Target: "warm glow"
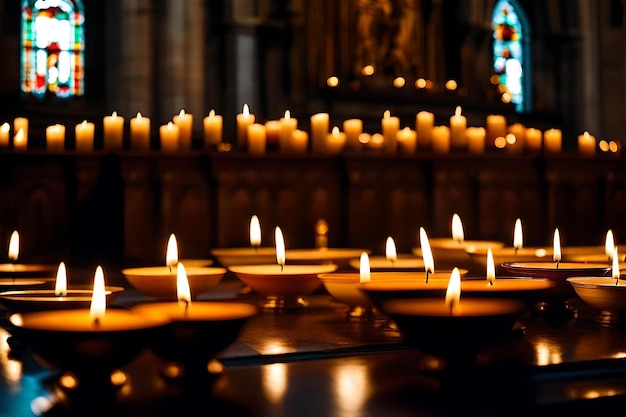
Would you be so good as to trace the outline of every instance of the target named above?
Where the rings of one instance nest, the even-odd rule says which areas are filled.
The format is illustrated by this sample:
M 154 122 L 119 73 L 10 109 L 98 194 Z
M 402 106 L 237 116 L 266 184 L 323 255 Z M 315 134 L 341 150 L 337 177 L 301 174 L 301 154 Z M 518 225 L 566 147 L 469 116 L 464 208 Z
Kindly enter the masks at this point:
M 612 259 L 613 253 L 615 247 L 613 233 L 611 229 L 610 228 L 607 232 L 605 240 L 605 253 L 609 259 Z
M 141 120 L 142 118 L 142 116 L 140 112 L 138 112 L 136 116 L 137 121 L 138 120 Z
M 504 103 L 510 103 L 512 99 L 512 97 L 510 93 L 506 92 L 507 93 L 502 94 L 501 101 Z
M 10 125 L 6 122 L 0 126 L 0 132 L 8 134 L 10 130 Z
M 428 237 L 424 228 L 420 226 L 420 242 L 422 253 L 423 260 L 424 262 L 425 272 L 434 273 L 434 261 L 431 249 L 429 243 Z
M 100 320 L 104 317 L 106 309 L 106 298 L 104 278 L 102 267 L 98 266 L 96 270 L 94 278 L 93 291 L 91 303 L 90 308 L 90 317 L 95 321 Z
M 340 132 L 338 126 L 334 126 L 332 130 L 332 135 L 335 136 L 339 135 Z
M 275 229 L 275 237 L 276 255 L 277 263 L 280 265 L 285 265 L 286 260 L 285 257 L 285 245 L 282 231 L 278 225 Z
M 458 268 L 454 267 L 453 271 L 452 271 L 445 295 L 445 303 L 450 309 L 452 312 L 454 309 L 456 305 L 457 307 L 460 300 L 461 290 L 461 283 L 460 274 Z
M 486 277 L 489 283 L 492 284 L 495 279 L 495 265 L 493 257 L 492 249 L 488 247 L 487 258 L 487 266 Z
M 169 238 L 167 246 L 166 255 L 166 266 L 172 266 L 178 263 L 178 250 L 176 236 L 172 233 Z
M 605 140 L 601 140 L 599 143 L 599 148 L 604 152 L 608 152 L 610 147 L 609 148 L 609 143 Z
M 618 152 L 620 147 L 620 145 L 618 142 L 614 141 L 610 141 L 609 146 L 609 150 L 614 153 Z
M 187 305 L 189 303 L 191 303 L 191 295 L 190 288 L 186 271 L 184 266 L 181 261 L 177 266 L 177 298 L 179 303 Z
M 373 66 L 371 65 L 367 65 L 363 67 L 361 71 L 364 76 L 370 76 L 374 74 L 375 70 Z
M 327 81 L 327 85 L 330 87 L 336 87 L 339 85 L 339 81 L 338 77 L 334 76 L 330 76 L 332 77 L 328 77 Z
M 61 262 L 58 267 L 55 286 L 55 296 L 67 296 L 67 280 L 66 267 L 64 263 L 65 262 Z
M 454 80 L 448 80 L 445 85 L 446 89 L 452 91 L 456 90 L 458 86 L 456 81 Z
M 369 282 L 371 277 L 370 268 L 369 256 L 366 252 L 362 252 L 360 256 L 360 261 L 359 265 L 360 271 L 360 283 Z
M 261 231 L 259 219 L 256 215 L 252 215 L 250 222 L 250 242 L 251 246 L 255 247 L 259 247 L 261 244 Z
M 290 115 L 290 111 L 288 110 L 286 110 L 284 114 L 284 119 L 288 121 L 288 119 L 289 121 L 291 117 Z
M 243 115 L 246 117 L 248 117 L 250 113 L 249 110 L 249 108 L 247 104 L 244 104 L 243 107 Z
M 457 106 L 455 110 L 455 115 L 456 117 L 461 116 L 462 112 L 461 106 Z
M 280 404 L 287 390 L 288 382 L 288 369 L 286 363 L 272 363 L 261 367 L 262 371 L 262 386 L 265 395 L 272 404 Z
M 14 145 L 19 144 L 20 144 L 25 141 L 25 138 L 24 133 L 22 128 L 20 128 L 17 133 L 14 137 Z
M 521 219 L 518 218 L 515 223 L 514 229 L 514 233 L 513 246 L 517 251 L 523 247 L 523 237 Z
M 406 82 L 405 78 L 400 76 L 401 77 L 396 77 L 393 81 L 393 83 L 394 87 L 399 88 L 405 87 L 404 86 Z
M 501 149 L 505 147 L 507 143 L 506 139 L 504 137 L 500 136 L 498 137 L 496 137 L 494 141 L 494 145 L 499 149 Z
M 11 261 L 17 261 L 19 254 L 19 234 L 16 229 L 12 234 L 10 239 L 8 251 L 8 256 Z
M 415 83 L 416 88 L 421 89 L 425 88 L 427 83 L 426 84 L 426 80 L 424 78 L 420 78 L 416 80 Z
M 490 82 L 494 85 L 498 85 L 500 82 L 500 76 L 495 74 L 490 77 Z
M 383 118 L 387 119 L 388 118 L 391 116 L 390 111 L 391 110 L 386 110 L 383 114 Z
M 111 116 L 111 117 L 115 119 L 118 116 L 116 111 L 114 111 Z
M 337 415 L 344 417 L 361 415 L 364 405 L 370 397 L 370 390 L 368 372 L 369 368 L 365 362 L 360 362 L 352 364 L 346 364 L 338 367 L 334 367 L 332 373 L 333 393 L 339 412 Z
M 213 117 L 215 116 L 215 110 L 213 109 L 209 112 L 208 116 L 212 118 Z
M 182 117 L 185 115 L 185 110 L 183 109 L 181 109 L 180 113 L 179 111 L 179 116 Z
M 370 134 L 366 133 L 361 133 L 358 138 L 359 142 L 360 143 L 364 145 L 368 144 L 370 142 L 371 136 Z
M 512 145 L 516 143 L 517 139 L 515 135 L 511 133 L 510 133 L 506 135 L 505 139 L 507 144 Z
M 556 228 L 554 233 L 553 244 L 553 258 L 554 262 L 558 262 L 557 263 L 561 261 L 561 251 L 560 236 L 558 228 Z
M 458 214 L 455 213 L 452 218 L 452 239 L 460 243 L 463 242 L 464 238 L 464 234 L 463 227 L 461 220 Z
M 388 237 L 386 241 L 386 245 L 385 250 L 386 258 L 392 262 L 395 262 L 397 259 L 397 252 L 395 242 L 393 238 L 392 237 Z

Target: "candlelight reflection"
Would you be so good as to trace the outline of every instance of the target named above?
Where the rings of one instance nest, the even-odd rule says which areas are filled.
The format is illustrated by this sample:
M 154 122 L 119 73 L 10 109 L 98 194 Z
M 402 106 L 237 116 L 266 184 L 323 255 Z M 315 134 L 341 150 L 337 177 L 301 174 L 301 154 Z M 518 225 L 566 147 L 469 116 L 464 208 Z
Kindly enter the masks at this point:
M 10 348 L 8 342 L 10 335 L 4 328 L 0 328 L 0 368 L 3 378 L 10 386 L 15 387 L 18 385 L 22 375 L 22 362 L 9 358 Z
M 563 359 L 562 354 L 563 354 L 561 346 L 552 343 L 548 341 L 539 341 L 536 345 L 536 360 L 538 365 L 542 366 L 554 364 L 558 364 L 562 363 Z
M 333 370 L 333 391 L 336 398 L 338 413 L 339 416 L 352 416 L 361 415 L 361 410 L 369 395 L 370 388 L 369 385 L 369 379 L 367 367 L 365 363 L 360 362 L 355 364 L 346 365 L 338 367 Z
M 262 371 L 263 390 L 271 403 L 276 404 L 281 402 L 287 390 L 287 380 L 288 376 L 287 369 L 287 365 L 283 363 L 274 363 L 263 366 Z

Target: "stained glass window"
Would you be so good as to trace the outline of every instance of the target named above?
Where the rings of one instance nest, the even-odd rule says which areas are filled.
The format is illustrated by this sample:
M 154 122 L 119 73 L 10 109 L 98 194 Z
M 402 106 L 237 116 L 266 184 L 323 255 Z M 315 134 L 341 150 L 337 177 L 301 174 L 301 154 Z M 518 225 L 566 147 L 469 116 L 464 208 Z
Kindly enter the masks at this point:
M 24 93 L 31 94 L 39 98 L 50 96 L 65 98 L 84 95 L 84 15 L 82 2 L 78 0 L 22 0 L 22 33 L 21 88 Z
M 528 94 L 528 61 L 525 49 L 528 33 L 528 26 L 523 12 L 514 0 L 498 0 L 494 8 L 492 17 L 493 39 L 493 66 L 499 85 L 500 90 L 503 94 L 503 101 L 508 101 L 514 104 L 517 112 L 529 111 Z

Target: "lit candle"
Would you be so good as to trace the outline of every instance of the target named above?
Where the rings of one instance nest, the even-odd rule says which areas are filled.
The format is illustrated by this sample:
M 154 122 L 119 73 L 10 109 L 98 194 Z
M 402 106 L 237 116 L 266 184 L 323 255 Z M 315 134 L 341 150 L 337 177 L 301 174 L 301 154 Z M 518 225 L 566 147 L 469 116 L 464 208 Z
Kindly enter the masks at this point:
M 52 151 L 63 151 L 65 147 L 65 126 L 60 124 L 57 124 L 46 127 L 46 146 L 47 150 Z
M 310 116 L 312 151 L 315 153 L 326 153 L 326 145 L 327 137 L 329 130 L 329 113 L 318 113 Z
M 168 242 L 166 248 L 166 256 L 165 265 L 169 267 L 171 273 L 171 267 L 177 264 L 179 260 L 178 251 L 177 240 L 175 234 L 171 233 L 168 239 Z
M 486 277 L 489 284 L 492 285 L 495 278 L 495 267 L 492 250 L 491 248 L 488 248 L 487 255 L 487 264 Z
M 17 117 L 14 119 L 13 126 L 13 130 L 16 135 L 20 130 L 20 128 L 23 132 L 24 143 L 28 143 L 29 131 L 29 119 L 25 117 Z M 14 147 L 15 149 L 15 144 Z
M 390 111 L 386 110 L 383 115 L 381 122 L 382 131 L 383 139 L 383 153 L 388 154 L 395 154 L 397 151 L 398 144 L 396 136 L 400 126 L 400 121 L 398 117 L 392 116 L 390 115 Z
M 11 235 L 9 242 L 8 253 L 8 257 L 10 261 L 15 262 L 16 262 L 19 256 L 19 234 L 17 230 L 14 230 Z
M 561 261 L 561 253 L 560 236 L 558 228 L 556 228 L 554 232 L 553 243 L 553 260 L 556 264 L 556 268 L 558 269 L 560 261 Z
M 292 118 L 289 110 L 285 110 L 284 117 L 279 120 L 281 125 L 280 131 L 280 135 L 279 150 L 282 152 L 290 152 L 290 145 L 292 141 L 293 134 L 296 130 L 298 126 L 298 121 L 296 118 Z
M 452 233 L 452 239 L 460 245 L 464 242 L 464 232 L 462 223 L 459 215 L 454 212 L 452 219 L 451 227 Z
M 124 118 L 120 116 L 114 111 L 111 116 L 105 116 L 103 120 L 103 135 L 104 139 L 103 148 L 106 150 L 120 150 L 123 146 L 123 138 Z
M 616 248 L 614 241 L 613 233 L 611 229 L 610 228 L 607 232 L 605 240 L 605 253 L 609 260 L 612 261 L 613 259 L 613 252 L 614 248 Z
M 266 129 L 264 125 L 257 123 L 253 123 L 248 126 L 247 138 L 248 144 L 248 150 L 251 155 L 264 155 L 266 151 L 266 144 L 267 138 L 266 133 Z
M 276 260 L 277 264 L 281 266 L 281 271 L 283 271 L 286 259 L 285 258 L 285 246 L 283 234 L 281 229 L 277 226 L 275 229 L 275 240 L 276 256 Z
M 369 256 L 367 252 L 362 252 L 360 256 L 359 267 L 359 282 L 362 283 L 369 282 L 371 279 L 371 274 L 370 267 Z
M 236 146 L 241 149 L 245 149 L 248 145 L 247 135 L 249 126 L 255 123 L 255 114 L 250 113 L 248 105 L 244 103 L 242 113 L 236 115 L 236 119 L 237 129 Z
M 506 117 L 500 115 L 488 115 L 486 119 L 486 140 L 489 146 L 492 147 L 496 138 L 501 137 L 505 137 L 507 133 Z
M 179 128 L 178 149 L 184 151 L 188 151 L 192 148 L 193 126 L 193 115 L 185 112 L 182 108 L 178 115 L 173 116 L 173 123 Z
M 384 144 L 384 139 L 383 135 L 379 133 L 374 133 L 376 134 L 371 135 L 368 142 L 367 143 L 367 149 L 374 153 L 382 153 Z
M 289 149 L 291 153 L 303 154 L 307 152 L 308 146 L 308 132 L 301 130 L 297 129 L 292 133 Z
M 10 131 L 10 127 L 9 123 L 5 123 L 0 126 L 0 147 L 8 147 L 9 145 Z
M 424 111 L 420 111 L 416 116 L 416 128 L 419 145 L 421 147 L 430 147 L 432 142 L 432 132 L 434 125 L 434 114 L 430 112 Z
M 402 153 L 410 154 L 415 153 L 417 146 L 417 131 L 411 130 L 408 126 L 403 129 L 398 131 L 396 135 L 396 140 L 399 145 L 400 149 Z
M 525 145 L 525 138 L 526 128 L 520 123 L 516 123 L 508 126 L 508 134 L 512 134 L 515 138 L 514 144 L 509 143 L 506 148 L 508 152 L 513 153 L 519 153 L 523 152 Z
M 338 130 L 340 129 L 336 126 L 333 128 L 331 133 L 327 135 L 327 141 L 326 146 L 328 154 L 338 154 L 342 152 L 346 143 L 346 134 Z
M 550 129 L 544 132 L 544 149 L 546 153 L 557 153 L 561 152 L 562 144 L 562 133 L 560 129 Z
M 249 230 L 250 238 L 250 243 L 253 248 L 257 249 L 260 247 L 262 238 L 261 233 L 260 222 L 257 216 L 253 215 L 250 222 L 250 232 Z
M 454 115 L 450 117 L 450 137 L 451 147 L 459 149 L 460 148 L 465 148 L 467 145 L 466 131 L 467 125 L 467 120 L 465 116 L 461 115 L 461 107 L 457 105 Z
M 95 127 L 94 123 L 85 121 L 75 126 L 75 150 L 85 152 L 93 151 L 94 147 L 94 135 Z
M 543 135 L 541 130 L 533 128 L 527 128 L 525 132 L 525 148 L 530 151 L 537 152 L 541 151 L 542 147 L 542 137 Z
M 282 126 L 280 120 L 269 120 L 265 122 L 266 141 L 266 145 L 267 149 L 280 149 L 280 137 Z
M 179 128 L 173 122 L 168 122 L 168 124 L 160 126 L 159 133 L 160 131 L 160 147 L 162 151 L 169 152 L 175 152 L 178 150 L 179 132 Z
M 468 148 L 468 151 L 473 154 L 480 154 L 484 152 L 485 146 L 486 130 L 481 127 L 468 127 L 466 130 L 466 136 Z
M 397 251 L 396 247 L 395 242 L 392 237 L 389 236 L 386 241 L 385 249 L 385 253 L 386 259 L 390 261 L 393 264 L 397 259 Z
M 442 154 L 445 153 L 449 153 L 451 144 L 450 139 L 450 130 L 448 126 L 434 126 L 432 130 L 432 148 L 433 152 Z
M 595 155 L 596 151 L 596 138 L 585 131 L 583 135 L 578 135 L 578 150 L 581 155 L 591 156 Z
M 513 246 L 515 251 L 515 255 L 523 246 L 523 237 L 521 219 L 517 218 L 514 227 L 514 233 Z
M 14 135 L 13 148 L 16 150 L 22 151 L 27 149 L 28 145 L 28 141 L 27 136 L 24 132 L 24 130 L 20 128 L 17 132 L 15 136 Z
M 213 109 L 212 109 L 207 116 L 203 119 L 204 131 L 204 147 L 216 148 L 222 141 L 223 129 L 223 116 L 217 115 Z
M 363 127 L 363 123 L 361 119 L 348 119 L 343 121 L 343 130 L 346 135 L 346 148 L 352 151 L 357 151 L 361 150 L 361 144 L 359 141 L 359 136 L 362 132 Z
M 429 242 L 427 234 L 424 228 L 420 226 L 420 243 L 424 265 L 426 277 L 426 283 L 428 283 L 429 275 L 434 273 L 434 260 L 431 248 Z
M 131 149 L 144 150 L 150 150 L 150 134 L 151 122 L 150 118 L 143 116 L 139 111 L 134 119 L 133 117 L 130 121 L 130 145 Z

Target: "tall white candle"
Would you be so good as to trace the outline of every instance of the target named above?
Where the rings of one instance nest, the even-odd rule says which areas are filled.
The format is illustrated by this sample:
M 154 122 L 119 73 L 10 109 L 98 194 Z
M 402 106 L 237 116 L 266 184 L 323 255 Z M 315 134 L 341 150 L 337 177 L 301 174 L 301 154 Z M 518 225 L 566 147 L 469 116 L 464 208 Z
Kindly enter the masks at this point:
M 417 145 L 417 133 L 413 130 L 406 126 L 405 128 L 398 131 L 396 136 L 400 151 L 403 153 L 410 154 L 415 153 Z
M 20 129 L 23 131 L 23 138 L 26 144 L 28 142 L 29 130 L 29 119 L 25 117 L 17 117 L 14 119 L 13 126 L 13 131 L 15 136 L 18 133 Z
M 552 128 L 554 129 L 549 129 L 544 132 L 544 149 L 546 153 L 557 153 L 561 152 L 562 146 L 562 133 L 560 129 L 556 129 Z
M 281 125 L 279 137 L 279 150 L 282 152 L 289 152 L 289 148 L 293 134 L 293 132 L 297 129 L 298 125 L 298 119 L 291 117 L 290 111 L 286 110 L 283 119 L 282 117 L 279 121 Z
M 418 146 L 427 148 L 431 147 L 432 139 L 432 131 L 434 124 L 434 114 L 430 112 L 424 111 L 420 111 L 416 116 L 416 128 L 417 134 Z
M 60 124 L 57 124 L 46 127 L 46 149 L 50 151 L 63 151 L 65 148 L 65 126 Z
M 124 117 L 120 116 L 115 111 L 109 116 L 105 116 L 103 120 L 103 148 L 106 150 L 119 150 L 123 148 L 123 139 Z
M 595 155 L 596 151 L 596 139 L 592 134 L 591 136 L 586 130 L 583 134 L 578 136 L 578 148 L 580 155 L 591 156 Z
M 386 110 L 381 121 L 381 125 L 383 138 L 383 153 L 388 154 L 396 154 L 398 145 L 396 135 L 399 129 L 400 121 L 398 117 L 392 116 L 390 115 L 390 111 Z
M 494 142 L 497 137 L 505 137 L 507 133 L 507 129 L 506 118 L 502 115 L 488 115 L 486 119 L 486 142 L 488 147 L 494 147 Z
M 337 154 L 343 151 L 346 143 L 346 137 L 345 133 L 340 131 L 336 125 L 332 130 L 332 131 L 327 137 L 327 152 L 331 154 Z
M 530 151 L 535 152 L 541 151 L 543 138 L 542 139 L 543 134 L 541 130 L 534 128 L 527 128 L 525 132 L 525 148 Z
M 451 145 L 450 140 L 450 130 L 448 126 L 441 125 L 443 126 L 434 126 L 432 132 L 432 148 L 433 152 L 438 153 L 449 153 Z
M 237 131 L 236 144 L 237 148 L 244 149 L 248 146 L 247 141 L 248 126 L 252 125 L 255 121 L 255 114 L 250 113 L 248 105 L 244 103 L 242 113 L 236 115 Z
M 485 128 L 481 127 L 468 127 L 466 130 L 466 136 L 468 145 L 468 149 L 469 153 L 476 154 L 480 154 L 484 152 L 485 148 L 485 144 L 486 132 Z
M 178 144 L 179 136 L 179 128 L 172 122 L 167 122 L 169 124 L 160 126 L 159 132 L 160 134 L 160 147 L 162 151 L 167 152 L 176 152 L 179 148 Z
M 361 149 L 361 145 L 359 141 L 359 136 L 362 132 L 363 128 L 363 123 L 361 119 L 349 119 L 343 121 L 343 130 L 346 136 L 346 148 L 352 151 L 357 151 Z
M 139 111 L 134 119 L 133 117 L 130 121 L 130 147 L 133 149 L 146 150 L 150 149 L 150 132 L 151 122 L 150 118 L 143 116 Z
M 309 137 L 307 132 L 299 129 L 296 129 L 292 134 L 291 140 L 289 146 L 289 151 L 292 153 L 296 153 L 301 154 L 306 153 L 308 146 L 308 141 Z
M 10 127 L 9 123 L 5 123 L 0 126 L 0 147 L 8 147 L 9 145 L 10 131 Z
M 311 146 L 312 152 L 317 153 L 324 153 L 326 150 L 326 146 L 327 136 L 329 132 L 329 113 L 318 113 L 310 116 L 311 134 Z
M 183 108 L 178 115 L 173 116 L 173 122 L 178 126 L 179 130 L 179 137 L 178 144 L 179 150 L 185 151 L 189 151 L 192 147 L 193 127 L 193 115 L 185 112 Z
M 94 123 L 85 120 L 81 123 L 80 123 L 75 126 L 75 150 L 83 152 L 88 152 L 93 151 L 94 145 L 94 135 L 95 127 Z
M 266 129 L 264 125 L 259 123 L 254 123 L 248 126 L 247 136 L 248 142 L 248 150 L 250 154 L 255 155 L 261 155 L 265 154 L 266 150 Z
M 461 106 L 456 106 L 455 114 L 450 117 L 450 137 L 451 147 L 459 149 L 467 147 L 467 139 L 465 133 L 467 126 L 467 121 L 466 117 L 461 114 Z
M 205 147 L 215 147 L 219 145 L 222 141 L 223 129 L 223 116 L 215 114 L 215 110 L 211 110 L 208 115 L 204 118 L 203 122 L 204 130 L 204 143 Z

